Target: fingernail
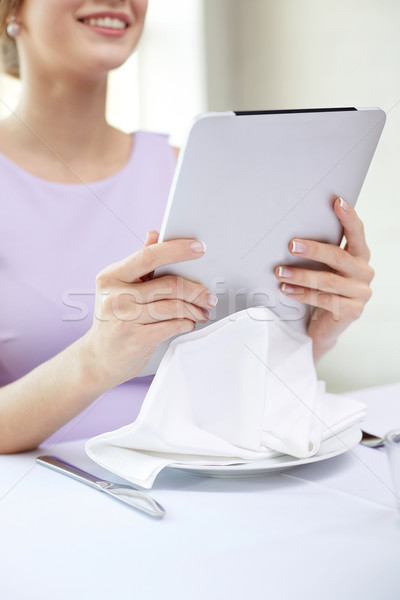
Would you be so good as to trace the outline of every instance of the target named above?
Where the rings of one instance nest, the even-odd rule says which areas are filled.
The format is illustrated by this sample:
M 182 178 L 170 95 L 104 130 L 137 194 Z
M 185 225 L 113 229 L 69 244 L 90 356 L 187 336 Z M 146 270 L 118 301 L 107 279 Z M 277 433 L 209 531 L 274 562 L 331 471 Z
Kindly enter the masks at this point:
M 298 254 L 302 253 L 306 250 L 306 246 L 304 243 L 297 240 L 293 240 L 292 243 L 291 251 L 294 253 L 298 253 Z
M 203 313 L 204 313 L 206 319 L 209 319 L 211 314 L 211 312 L 209 310 L 203 309 Z
M 294 291 L 294 287 L 288 284 L 284 283 L 281 286 L 282 291 L 289 293 L 293 293 Z
M 206 246 L 204 242 L 196 241 L 197 242 L 192 242 L 190 245 L 191 250 L 196 253 L 204 253 L 206 250 Z
M 342 210 L 349 211 L 350 209 L 350 207 L 348 203 L 343 200 L 344 199 L 340 197 L 339 200 L 340 207 L 344 209 Z
M 303 292 L 304 291 L 300 288 L 297 288 L 291 285 L 284 283 L 281 286 L 281 290 L 284 292 L 291 294 L 302 294 Z
M 211 294 L 207 297 L 208 304 L 209 306 L 214 307 L 218 302 L 218 298 L 215 296 Z
M 278 268 L 278 276 L 281 277 L 286 278 L 290 278 L 292 275 L 292 270 L 282 266 Z

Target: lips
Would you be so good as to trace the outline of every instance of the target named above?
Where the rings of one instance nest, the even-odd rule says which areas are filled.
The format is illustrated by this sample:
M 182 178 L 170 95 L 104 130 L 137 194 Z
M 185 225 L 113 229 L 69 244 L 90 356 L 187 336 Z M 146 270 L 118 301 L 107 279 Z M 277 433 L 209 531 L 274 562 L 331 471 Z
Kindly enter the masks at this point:
M 113 29 L 126 29 L 127 24 L 121 20 L 117 18 L 105 17 L 100 18 L 96 18 L 90 17 L 92 18 L 86 18 L 80 21 L 84 24 L 102 28 Z
M 108 35 L 119 36 L 123 34 L 130 24 L 130 18 L 125 13 L 102 12 L 78 17 L 78 21 L 94 31 Z

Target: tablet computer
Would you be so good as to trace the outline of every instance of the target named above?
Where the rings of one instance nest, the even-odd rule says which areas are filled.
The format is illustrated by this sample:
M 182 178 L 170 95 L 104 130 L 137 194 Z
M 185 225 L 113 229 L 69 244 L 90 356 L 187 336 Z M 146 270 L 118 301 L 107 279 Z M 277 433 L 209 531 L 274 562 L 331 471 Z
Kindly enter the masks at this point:
M 341 226 L 333 210 L 333 201 L 341 196 L 354 207 L 385 123 L 385 113 L 379 108 L 347 108 L 209 113 L 201 115 L 192 122 L 180 154 L 160 233 L 160 241 L 178 238 L 196 238 L 206 243 L 207 251 L 201 259 L 158 269 L 155 277 L 172 273 L 204 284 L 218 299 L 218 304 L 211 312 L 210 323 L 250 306 L 265 305 L 294 328 L 305 332 L 310 313 L 305 305 L 282 294 L 273 270 L 279 265 L 298 265 L 316 269 L 322 266 L 296 258 L 289 253 L 288 244 L 292 237 L 307 238 L 339 245 L 343 234 Z M 170 341 L 160 346 L 141 375 L 154 373 Z

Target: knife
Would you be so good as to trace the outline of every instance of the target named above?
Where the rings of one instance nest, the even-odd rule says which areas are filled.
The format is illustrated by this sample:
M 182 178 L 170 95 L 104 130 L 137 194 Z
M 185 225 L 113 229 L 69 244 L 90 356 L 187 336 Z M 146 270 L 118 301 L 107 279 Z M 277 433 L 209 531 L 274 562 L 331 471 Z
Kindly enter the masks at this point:
M 157 518 L 162 518 L 165 513 L 164 508 L 157 502 L 147 494 L 129 485 L 119 484 L 107 481 L 90 474 L 71 464 L 55 456 L 40 456 L 36 458 L 37 463 L 59 472 L 106 493 L 119 500 L 135 508 L 144 512 L 150 516 Z

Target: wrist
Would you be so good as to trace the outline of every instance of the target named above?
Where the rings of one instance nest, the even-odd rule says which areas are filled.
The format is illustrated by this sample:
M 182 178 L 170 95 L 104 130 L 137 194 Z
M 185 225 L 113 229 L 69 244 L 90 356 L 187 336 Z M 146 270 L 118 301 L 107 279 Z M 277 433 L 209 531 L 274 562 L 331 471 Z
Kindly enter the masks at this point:
M 97 350 L 98 344 L 94 338 L 90 329 L 88 332 L 73 344 L 75 354 L 74 359 L 75 366 L 77 370 L 77 376 L 84 386 L 86 390 L 90 391 L 90 395 L 96 397 L 104 393 L 114 387 L 111 376 L 102 366 L 101 358 Z

